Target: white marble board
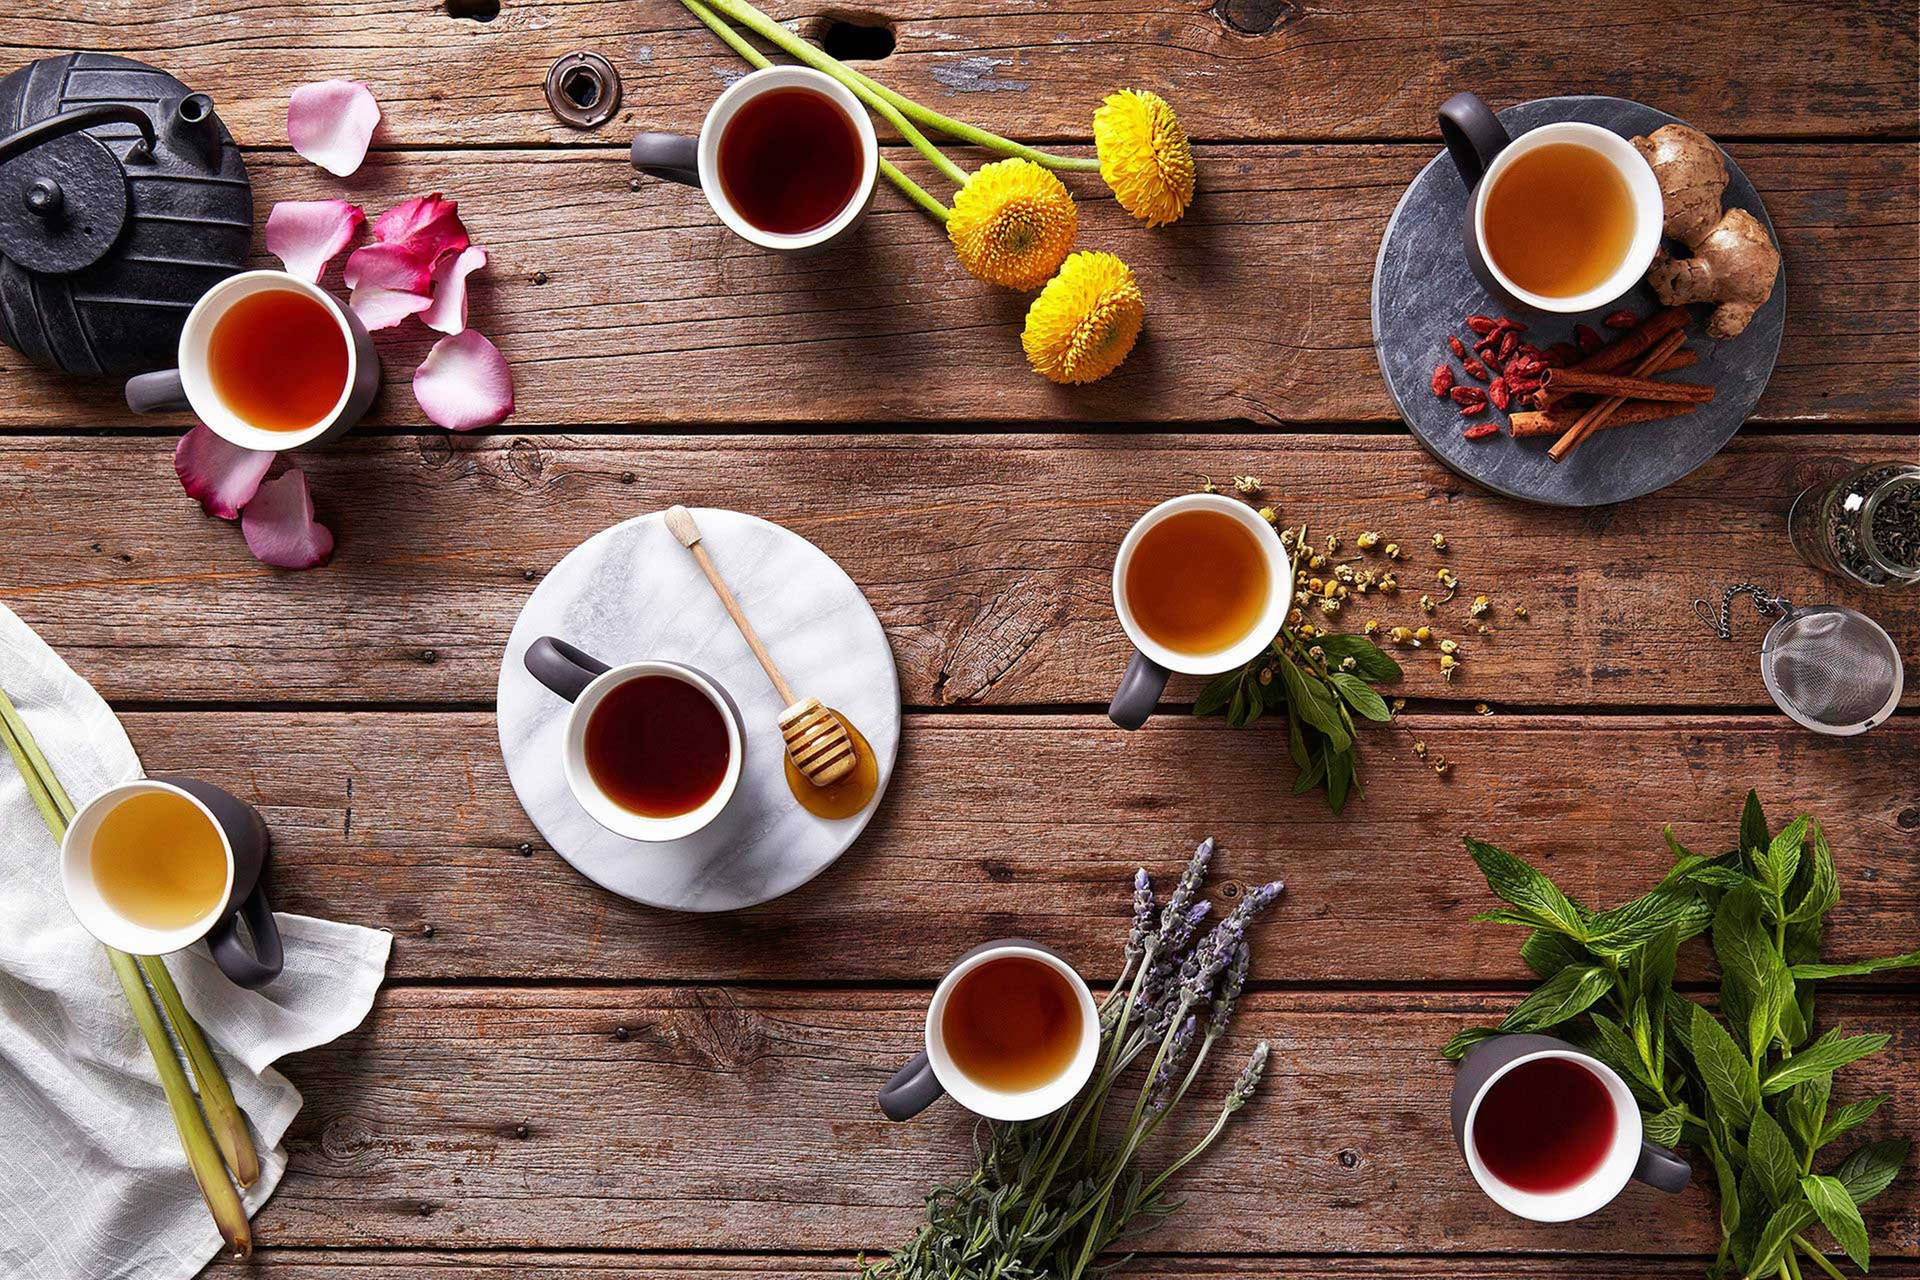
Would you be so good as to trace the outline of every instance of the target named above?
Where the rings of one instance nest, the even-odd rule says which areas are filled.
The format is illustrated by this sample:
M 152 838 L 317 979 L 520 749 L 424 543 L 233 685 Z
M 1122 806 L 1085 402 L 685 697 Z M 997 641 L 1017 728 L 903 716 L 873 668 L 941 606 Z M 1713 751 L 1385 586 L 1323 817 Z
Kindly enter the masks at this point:
M 657 512 L 603 530 L 566 555 L 534 590 L 507 641 L 498 688 L 498 728 L 509 777 L 524 809 L 547 842 L 577 871 L 616 894 L 656 907 L 699 912 L 728 911 L 764 902 L 804 884 L 832 864 L 861 834 L 888 786 L 900 741 L 901 717 L 897 671 L 883 629 L 859 588 L 834 561 L 803 537 L 758 517 L 703 507 L 693 511 L 707 550 L 798 696 L 816 696 L 857 724 L 874 749 L 879 777 L 875 800 L 854 818 L 820 819 L 801 808 L 787 788 L 777 719 L 783 705 L 690 555 L 671 535 Z M 542 634 L 568 641 L 612 666 L 648 657 L 681 661 L 711 676 L 731 693 L 747 726 L 744 768 L 735 798 L 712 825 L 684 840 L 662 843 L 633 842 L 601 828 L 575 801 L 562 776 L 561 741 L 569 705 L 525 671 L 523 653 Z

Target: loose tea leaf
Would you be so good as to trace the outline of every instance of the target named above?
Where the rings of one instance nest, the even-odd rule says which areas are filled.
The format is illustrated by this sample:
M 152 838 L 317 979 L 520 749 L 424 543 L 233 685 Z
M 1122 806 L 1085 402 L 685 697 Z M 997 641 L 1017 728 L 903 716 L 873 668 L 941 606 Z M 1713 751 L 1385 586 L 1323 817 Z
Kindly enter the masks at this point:
M 1739 849 L 1714 858 L 1691 853 L 1666 833 L 1673 864 L 1656 888 L 1615 908 L 1589 912 L 1524 860 L 1470 837 L 1464 844 L 1495 895 L 1508 905 L 1476 919 L 1528 928 L 1520 956 L 1543 981 L 1495 1028 L 1469 1028 L 1453 1036 L 1442 1053 L 1456 1059 L 1481 1040 L 1507 1031 L 1552 1029 L 1621 1074 L 1640 1103 L 1646 1136 L 1660 1144 L 1690 1143 L 1705 1155 L 1719 1189 L 1722 1242 L 1708 1275 L 1799 1279 L 1801 1258 L 1833 1275 L 1833 1265 L 1803 1233 L 1823 1225 L 1862 1271 L 1870 1260 L 1868 1234 L 1859 1207 L 1891 1185 L 1910 1151 L 1904 1139 L 1867 1143 L 1828 1172 L 1816 1167 L 1824 1150 L 1880 1112 L 1885 1095 L 1831 1105 L 1837 1073 L 1887 1047 L 1887 1034 L 1812 1033 L 1816 981 L 1920 966 L 1920 952 L 1847 963 L 1822 963 L 1819 955 L 1824 918 L 1841 897 L 1831 849 L 1818 823 L 1804 816 L 1772 834 L 1756 795 L 1749 795 L 1738 826 Z M 1684 940 L 1706 932 L 1722 975 L 1717 1012 L 1673 989 L 1676 954 Z

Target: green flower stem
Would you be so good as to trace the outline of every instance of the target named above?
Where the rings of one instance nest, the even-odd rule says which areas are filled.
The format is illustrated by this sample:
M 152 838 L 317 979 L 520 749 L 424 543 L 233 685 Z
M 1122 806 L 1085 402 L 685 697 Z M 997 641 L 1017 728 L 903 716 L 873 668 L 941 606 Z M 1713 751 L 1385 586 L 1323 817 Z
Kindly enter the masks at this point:
M 1823 1271 L 1834 1280 L 1847 1280 L 1842 1272 L 1837 1269 L 1824 1253 L 1820 1251 L 1801 1235 L 1796 1234 L 1791 1237 L 1791 1244 L 1798 1248 Z
M 1061 156 L 1032 148 L 948 117 L 898 93 L 829 57 L 743 0 L 705 0 L 713 7 L 795 56 L 840 80 L 871 103 L 877 98 L 922 124 L 956 139 L 1010 156 L 1025 159 L 1051 169 L 1074 171 L 1098 170 L 1098 159 Z
M 848 88 L 876 109 L 940 170 L 962 186 L 967 180 L 967 175 L 949 160 L 926 138 L 887 104 L 875 102 L 849 83 Z M 702 0 L 681 0 L 684 6 L 744 60 L 758 68 L 767 68 L 774 64 L 716 15 Z M 949 209 L 882 156 L 878 162 L 880 172 L 914 203 L 944 225 L 949 216 Z M 834 75 L 845 84 L 845 76 Z
M 140 957 L 137 965 L 158 998 L 191 1066 L 202 1108 L 228 1168 L 242 1188 L 250 1186 L 259 1177 L 260 1167 L 256 1150 L 243 1115 L 201 1029 L 188 1012 L 162 957 Z

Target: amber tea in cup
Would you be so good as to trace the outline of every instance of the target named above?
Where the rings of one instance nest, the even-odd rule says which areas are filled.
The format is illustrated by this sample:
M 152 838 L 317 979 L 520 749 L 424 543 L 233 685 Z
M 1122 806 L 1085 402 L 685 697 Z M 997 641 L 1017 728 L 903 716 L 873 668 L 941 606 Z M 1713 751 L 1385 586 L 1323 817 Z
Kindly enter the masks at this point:
M 585 765 L 594 785 L 618 806 L 644 818 L 674 818 L 697 810 L 716 794 L 728 775 L 732 752 L 726 720 L 712 699 L 699 688 L 670 674 L 637 675 L 611 687 L 594 707 L 586 725 L 584 745 Z
M 973 1082 L 1000 1093 L 1019 1093 L 1039 1088 L 1060 1077 L 1073 1063 L 1082 1041 L 1082 1016 L 1076 990 L 1057 968 L 1029 955 L 1015 954 L 993 959 L 965 973 L 952 990 L 941 1016 L 941 1035 L 954 1065 Z
M 102 818 L 92 838 L 89 866 L 92 882 L 102 902 L 113 912 L 141 928 L 159 931 L 178 930 L 193 924 L 223 904 L 228 892 L 227 854 L 215 823 L 200 806 L 172 791 L 153 790 L 130 795 Z
M 1135 548 L 1125 574 L 1125 594 L 1135 620 L 1150 639 L 1168 649 L 1191 655 L 1211 654 L 1238 644 L 1266 612 L 1270 588 L 1267 558 L 1255 535 L 1241 522 L 1215 510 L 1198 508 L 1172 514 L 1146 531 Z
M 719 177 L 726 198 L 745 220 L 761 231 L 779 235 L 801 235 L 833 222 L 856 198 L 863 182 L 864 154 L 861 139 L 846 111 L 825 95 L 805 87 L 775 88 L 746 100 L 726 124 L 718 146 Z
M 1485 200 L 1484 239 L 1492 264 L 1519 288 L 1547 297 L 1564 298 L 1588 293 L 1612 278 L 1631 251 L 1639 221 L 1632 193 L 1613 160 L 1578 142 L 1555 142 L 1520 153 L 1498 174 Z
M 332 416 L 350 377 L 348 343 L 338 320 L 325 306 L 303 293 L 288 289 L 271 289 L 252 293 L 234 302 L 217 320 L 208 339 L 206 368 L 217 396 L 236 417 L 258 429 L 275 432 L 305 432 Z

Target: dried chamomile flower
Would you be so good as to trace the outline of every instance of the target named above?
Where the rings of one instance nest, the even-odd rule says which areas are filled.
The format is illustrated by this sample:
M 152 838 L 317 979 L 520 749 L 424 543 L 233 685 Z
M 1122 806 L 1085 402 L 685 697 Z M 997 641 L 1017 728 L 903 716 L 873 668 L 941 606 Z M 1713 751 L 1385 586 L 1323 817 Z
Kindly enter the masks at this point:
M 1417 757 L 1424 759 L 1428 756 L 1428 750 L 1427 745 L 1421 740 L 1416 740 L 1412 745 L 1412 749 Z
M 1513 607 L 1513 613 L 1516 618 L 1524 620 L 1529 617 L 1529 612 L 1527 606 L 1521 603 L 1516 603 Z
M 1308 579 L 1308 589 L 1311 594 L 1318 595 L 1322 593 L 1325 585 L 1324 580 L 1317 576 L 1314 576 Z
M 1381 535 L 1375 531 L 1364 531 L 1357 536 L 1356 543 L 1361 550 L 1371 550 L 1381 541 Z
M 1326 655 L 1324 649 L 1318 645 L 1314 645 L 1309 648 L 1309 656 L 1318 661 L 1324 661 Z
M 1406 698 L 1394 698 L 1390 704 L 1390 712 L 1396 715 L 1405 710 L 1406 702 Z
M 1262 507 L 1258 513 L 1261 519 L 1271 525 L 1277 525 L 1279 518 L 1278 512 L 1273 507 Z
M 1318 553 L 1313 553 L 1309 560 L 1309 566 L 1313 569 L 1317 570 L 1325 568 L 1329 562 L 1326 557 Z
M 1218 488 L 1208 475 L 1197 473 L 1200 477 L 1199 492 L 1206 494 L 1214 494 L 1218 492 Z
M 1332 554 L 1337 553 L 1341 547 L 1341 541 L 1337 534 L 1329 534 L 1325 541 L 1325 545 L 1327 553 Z
M 1493 714 L 1493 710 L 1487 703 L 1479 702 L 1474 705 L 1474 710 L 1475 714 L 1483 716 L 1489 716 Z
M 1430 628 L 1424 625 L 1417 628 L 1414 632 L 1414 636 L 1417 641 L 1424 643 L 1432 638 L 1432 633 Z
M 1397 592 L 1399 584 L 1396 576 L 1391 571 L 1381 575 L 1377 585 L 1382 592 L 1391 594 Z
M 1431 766 L 1435 774 L 1443 776 L 1448 773 L 1451 766 L 1447 760 L 1442 756 L 1435 756 L 1431 762 Z
M 1377 619 L 1368 619 L 1364 625 L 1364 633 L 1368 636 L 1373 636 L 1378 634 L 1380 630 L 1380 624 Z
M 1287 620 L 1289 626 L 1298 627 L 1302 623 L 1304 615 L 1299 607 L 1295 606 L 1289 610 Z
M 1458 585 L 1458 578 L 1449 567 L 1442 567 L 1436 571 L 1436 580 L 1444 587 L 1450 591 Z
M 1269 666 L 1264 666 L 1259 670 L 1258 680 L 1261 685 L 1270 685 L 1273 678 L 1273 669 Z
M 1413 632 L 1408 627 L 1395 625 L 1388 634 L 1389 640 L 1396 644 L 1406 644 L 1411 642 L 1413 638 Z
M 1232 484 L 1237 492 L 1244 495 L 1253 495 L 1261 492 L 1262 485 L 1258 478 L 1251 475 L 1233 476 Z
M 1490 599 L 1484 595 L 1478 595 L 1469 608 L 1469 616 L 1476 618 L 1484 617 L 1490 608 Z
M 1357 667 L 1357 661 L 1355 657 L 1351 656 L 1342 658 L 1339 665 L 1342 671 L 1353 672 Z
M 1436 612 L 1436 603 L 1430 595 L 1423 594 L 1420 598 L 1419 602 L 1419 606 L 1423 613 L 1431 616 Z
M 1344 604 L 1339 598 L 1330 597 L 1320 600 L 1321 611 L 1329 616 L 1338 615 Z
M 1295 531 L 1291 527 L 1281 530 L 1280 539 L 1283 547 L 1291 551 L 1296 546 L 1297 538 Z
M 1450 638 L 1441 640 L 1439 648 L 1443 655 L 1455 655 L 1458 651 L 1458 642 Z
M 1448 549 L 1448 543 L 1444 534 L 1440 533 L 1433 533 L 1431 540 L 1433 548 L 1437 551 L 1444 551 Z
M 1451 655 L 1443 655 L 1440 659 L 1440 669 L 1443 676 L 1448 682 L 1452 681 L 1457 670 L 1457 658 Z
M 1390 559 L 1398 560 L 1402 557 L 1402 553 L 1401 549 L 1397 543 L 1389 542 L 1384 548 L 1384 554 Z

